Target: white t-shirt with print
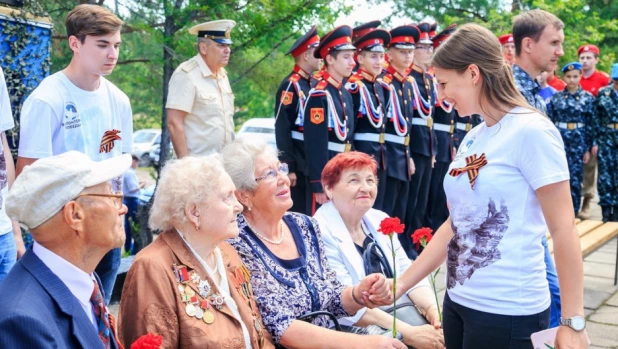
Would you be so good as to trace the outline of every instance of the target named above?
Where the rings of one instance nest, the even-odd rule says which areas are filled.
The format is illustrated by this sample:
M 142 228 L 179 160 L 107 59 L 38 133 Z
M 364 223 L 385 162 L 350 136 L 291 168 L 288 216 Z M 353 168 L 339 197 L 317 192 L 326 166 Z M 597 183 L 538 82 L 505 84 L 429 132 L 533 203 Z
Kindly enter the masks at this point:
M 20 138 L 18 156 L 28 158 L 42 158 L 60 154 L 72 150 L 80 151 L 96 161 L 132 152 L 132 135 L 133 131 L 131 106 L 128 96 L 102 76 L 99 88 L 94 91 L 85 91 L 74 85 L 63 72 L 57 72 L 43 80 L 26 100 L 22 108 L 20 123 Z M 114 140 L 105 147 L 102 147 L 102 141 L 107 132 L 107 139 Z
M 446 175 L 444 185 L 455 235 L 448 245 L 447 264 L 447 288 L 450 298 L 455 302 L 466 307 L 490 313 L 515 316 L 536 314 L 547 309 L 550 304 L 542 238 L 548 229 L 535 190 L 550 184 L 568 180 L 569 175 L 563 141 L 558 131 L 548 118 L 531 110 L 519 107 L 514 109 L 496 124 L 490 127 L 483 123 L 477 126 L 466 135 L 449 170 L 466 167 L 466 157 L 485 154 L 488 163 L 480 169 L 473 190 L 466 171 L 458 176 Z

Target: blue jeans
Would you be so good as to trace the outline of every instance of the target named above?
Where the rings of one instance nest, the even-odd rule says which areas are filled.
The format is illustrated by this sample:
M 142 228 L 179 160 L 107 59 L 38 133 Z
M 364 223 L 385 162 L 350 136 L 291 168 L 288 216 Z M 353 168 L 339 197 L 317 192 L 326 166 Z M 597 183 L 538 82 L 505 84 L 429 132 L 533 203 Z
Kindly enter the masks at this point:
M 110 301 L 112 294 L 118 270 L 120 266 L 121 258 L 121 248 L 115 248 L 106 254 L 97 266 L 95 270 L 101 281 L 103 288 L 103 293 L 105 300 L 105 304 L 108 305 Z
M 16 262 L 16 256 L 17 252 L 13 232 L 12 230 L 7 233 L 0 236 L 0 282 L 4 279 L 11 269 Z
M 469 308 L 452 301 L 446 292 L 444 300 L 443 313 L 443 330 L 446 348 L 451 349 L 476 349 L 480 348 L 503 349 L 533 349 L 530 337 L 532 333 L 546 329 L 549 321 L 549 308 L 537 314 L 522 316 L 515 316 L 501 315 L 484 312 Z
M 125 215 L 125 234 L 126 238 L 124 247 L 125 251 L 131 253 L 129 254 L 134 254 L 132 247 L 132 238 L 133 226 L 130 222 L 137 222 L 138 201 L 138 197 L 124 197 L 124 205 L 126 205 L 128 209 L 127 213 Z
M 551 328 L 559 326 L 559 320 L 561 316 L 561 311 L 560 288 L 557 274 L 556 269 L 553 262 L 551 254 L 548 247 L 547 240 L 545 234 L 542 239 L 542 243 L 544 248 L 545 254 L 546 276 L 549 286 L 550 295 L 551 299 L 550 312 L 550 319 L 549 328 Z

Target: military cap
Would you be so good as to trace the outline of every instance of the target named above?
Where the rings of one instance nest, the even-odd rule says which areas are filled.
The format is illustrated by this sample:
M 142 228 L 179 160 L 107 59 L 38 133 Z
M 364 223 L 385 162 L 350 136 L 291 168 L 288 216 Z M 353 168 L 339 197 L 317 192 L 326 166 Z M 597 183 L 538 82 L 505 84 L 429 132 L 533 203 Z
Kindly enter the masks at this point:
M 329 52 L 333 51 L 355 50 L 355 46 L 352 45 L 351 34 L 352 36 L 352 28 L 346 25 L 342 25 L 334 29 L 330 32 L 325 35 L 321 40 L 314 53 L 315 58 L 325 59 Z
M 513 35 L 510 33 L 499 36 L 498 38 L 501 45 L 504 45 L 508 43 L 512 43 L 514 42 Z
M 432 39 L 436 36 L 436 33 L 438 24 L 437 22 L 433 22 L 435 23 L 431 24 L 429 34 L 429 38 Z
M 373 21 L 372 21 L 365 23 L 353 28 L 352 37 L 353 41 L 356 41 L 359 37 L 363 36 L 371 31 L 376 29 L 381 23 L 381 21 L 377 20 Z
M 420 32 L 420 37 L 417 43 L 426 44 L 433 44 L 429 36 L 429 33 L 431 29 L 431 24 L 427 23 L 420 23 L 417 27 Z
M 618 63 L 614 63 L 612 66 L 612 68 L 610 74 L 611 79 L 616 80 L 618 80 Z
M 402 49 L 415 49 L 415 43 L 417 43 L 420 37 L 420 33 L 419 29 L 415 26 L 411 25 L 404 25 L 395 28 L 390 31 L 391 40 L 388 46 L 397 48 Z
M 597 55 L 598 56 L 600 55 L 600 51 L 598 47 L 594 45 L 588 44 L 582 46 L 578 49 L 577 53 L 578 57 L 581 53 L 586 52 L 591 52 Z
M 574 70 L 578 70 L 580 71 L 582 70 L 582 66 L 581 63 L 577 62 L 572 62 L 567 64 L 561 69 L 562 73 L 566 73 L 566 72 Z
M 296 57 L 300 55 L 310 48 L 319 46 L 320 39 L 317 33 L 317 28 L 314 24 L 310 30 L 301 37 L 296 40 L 296 41 L 287 53 L 293 55 L 291 56 Z
M 436 48 L 449 37 L 455 31 L 457 27 L 457 23 L 453 23 L 442 31 L 436 35 L 432 38 L 433 43 L 433 47 Z
M 360 37 L 353 43 L 359 53 L 361 51 L 380 52 L 385 52 L 384 46 L 388 46 L 390 41 L 391 37 L 388 31 L 381 29 L 374 29 L 361 37 Z
M 190 34 L 196 35 L 199 37 L 208 38 L 218 43 L 230 45 L 234 42 L 230 38 L 230 34 L 232 29 L 236 24 L 236 22 L 231 20 L 216 20 L 212 21 L 203 23 L 194 26 L 188 30 Z

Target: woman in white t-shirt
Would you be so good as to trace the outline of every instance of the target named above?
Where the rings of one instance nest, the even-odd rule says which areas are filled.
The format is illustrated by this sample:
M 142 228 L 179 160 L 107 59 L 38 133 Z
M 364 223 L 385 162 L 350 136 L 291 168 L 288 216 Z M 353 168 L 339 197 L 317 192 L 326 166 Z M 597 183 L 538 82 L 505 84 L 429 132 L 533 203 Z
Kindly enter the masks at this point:
M 530 107 L 515 87 L 510 68 L 501 55 L 499 42 L 489 30 L 473 24 L 463 26 L 436 51 L 432 63 L 438 83 L 439 98 L 453 104 L 460 115 L 480 114 L 485 121 L 466 135 L 444 181 L 450 217 L 438 230 L 427 248 L 397 282 L 398 293 L 412 286 L 447 260 L 447 291 L 445 295 L 443 324 L 446 347 L 450 349 L 503 348 L 532 348 L 530 335 L 548 327 L 550 298 L 546 278 L 542 238 L 548 228 L 553 238 L 561 288 L 563 324 L 558 330 L 556 345 L 560 348 L 586 348 L 588 344 L 583 309 L 583 267 L 569 186 L 569 175 L 563 143 L 558 131 L 549 119 Z

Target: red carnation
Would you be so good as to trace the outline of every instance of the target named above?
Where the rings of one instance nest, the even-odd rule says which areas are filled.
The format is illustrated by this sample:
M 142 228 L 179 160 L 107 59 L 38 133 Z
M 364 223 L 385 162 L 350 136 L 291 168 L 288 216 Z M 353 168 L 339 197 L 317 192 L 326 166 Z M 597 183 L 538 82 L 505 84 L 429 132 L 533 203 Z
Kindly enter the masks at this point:
M 390 235 L 394 233 L 398 234 L 403 233 L 405 226 L 400 222 L 399 218 L 395 217 L 391 218 L 392 217 L 387 217 L 382 220 L 380 224 L 380 229 L 379 227 L 378 231 L 386 235 Z
M 421 246 L 426 247 L 428 243 L 429 243 L 433 236 L 432 234 L 433 230 L 431 228 L 424 227 L 417 229 L 411 236 L 413 241 L 416 245 L 416 249 L 418 250 Z
M 163 339 L 161 335 L 149 333 L 140 337 L 131 345 L 130 349 L 158 349 L 161 347 Z

